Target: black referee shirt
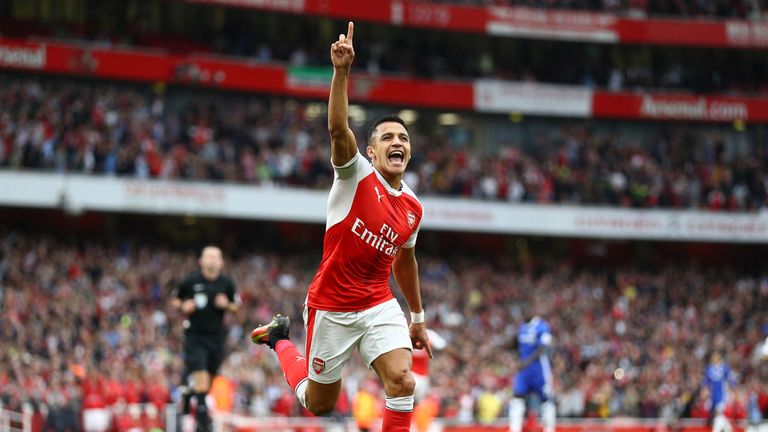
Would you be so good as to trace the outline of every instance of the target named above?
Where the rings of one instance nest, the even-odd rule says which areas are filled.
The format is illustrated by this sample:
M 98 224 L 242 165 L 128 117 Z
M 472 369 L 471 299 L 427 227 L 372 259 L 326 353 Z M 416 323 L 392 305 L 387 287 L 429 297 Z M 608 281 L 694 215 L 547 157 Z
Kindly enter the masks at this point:
M 197 270 L 189 274 L 179 285 L 175 296 L 182 300 L 193 299 L 196 307 L 195 311 L 188 317 L 189 327 L 185 331 L 204 334 L 216 334 L 221 333 L 223 329 L 225 309 L 220 309 L 215 306 L 215 298 L 217 294 L 222 293 L 226 295 L 230 302 L 235 302 L 236 288 L 232 279 L 224 275 L 220 275 L 217 279 L 210 281 L 204 278 L 201 272 Z

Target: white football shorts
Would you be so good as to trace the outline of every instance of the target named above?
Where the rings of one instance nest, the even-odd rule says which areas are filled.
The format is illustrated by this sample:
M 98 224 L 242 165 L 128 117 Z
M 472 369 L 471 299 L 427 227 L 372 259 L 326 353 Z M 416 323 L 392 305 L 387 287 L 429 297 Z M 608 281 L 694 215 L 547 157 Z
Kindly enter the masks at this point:
M 363 311 L 353 312 L 334 312 L 304 308 L 304 319 L 307 332 L 307 348 L 308 378 L 323 385 L 333 383 L 341 379 L 343 368 L 354 350 L 358 350 L 369 369 L 374 360 L 383 354 L 399 348 L 413 349 L 405 316 L 395 298 Z

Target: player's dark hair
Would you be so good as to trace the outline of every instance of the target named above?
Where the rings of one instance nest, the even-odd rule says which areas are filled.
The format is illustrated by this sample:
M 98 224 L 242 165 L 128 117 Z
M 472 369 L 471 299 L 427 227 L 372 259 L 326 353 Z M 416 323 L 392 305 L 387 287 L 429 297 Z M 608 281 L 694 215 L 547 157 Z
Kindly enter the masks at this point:
M 373 137 L 376 129 L 380 124 L 388 122 L 395 122 L 400 124 L 407 130 L 405 131 L 409 133 L 408 127 L 405 122 L 402 118 L 396 115 L 390 114 L 392 115 L 387 115 L 378 119 L 373 122 L 368 131 L 367 138 L 367 143 L 370 144 Z
M 201 258 L 205 249 L 210 247 L 212 248 L 216 248 L 220 250 L 222 249 L 218 246 L 214 244 L 207 244 L 205 245 L 199 249 L 197 256 L 199 258 Z M 222 254 L 223 256 L 223 252 L 222 250 Z

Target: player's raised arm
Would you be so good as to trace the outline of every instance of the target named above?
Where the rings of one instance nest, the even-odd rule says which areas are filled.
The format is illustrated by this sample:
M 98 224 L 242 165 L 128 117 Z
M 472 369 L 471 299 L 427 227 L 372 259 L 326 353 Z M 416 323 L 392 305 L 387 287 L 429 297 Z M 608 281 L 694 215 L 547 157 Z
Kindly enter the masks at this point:
M 351 65 L 354 59 L 353 38 L 354 25 L 350 20 L 347 35 L 341 34 L 338 40 L 331 45 L 330 54 L 334 69 L 328 105 L 328 126 L 331 139 L 332 163 L 336 166 L 342 166 L 351 160 L 357 152 L 357 144 L 353 133 L 348 124 L 348 81 Z

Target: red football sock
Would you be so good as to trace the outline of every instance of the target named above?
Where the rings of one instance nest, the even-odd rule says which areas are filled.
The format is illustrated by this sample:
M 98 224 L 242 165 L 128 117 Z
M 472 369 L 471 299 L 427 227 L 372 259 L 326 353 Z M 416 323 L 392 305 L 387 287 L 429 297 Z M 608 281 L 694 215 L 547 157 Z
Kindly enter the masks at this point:
M 413 411 L 394 411 L 388 408 L 385 408 L 383 417 L 382 432 L 409 432 L 410 428 Z
M 284 339 L 277 342 L 275 348 L 281 368 L 290 387 L 295 390 L 297 385 L 308 376 L 306 359 L 303 358 L 293 343 L 289 339 Z

